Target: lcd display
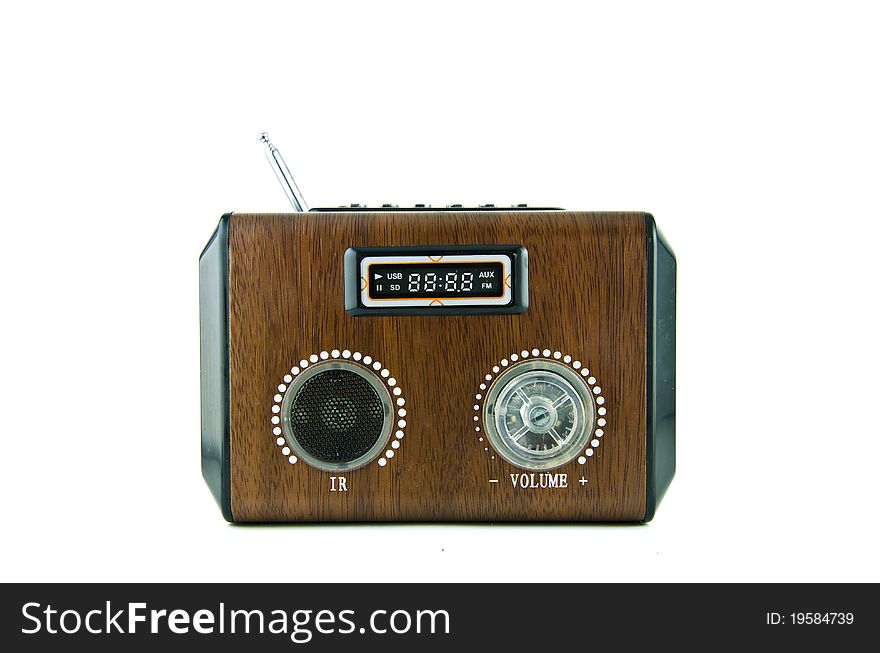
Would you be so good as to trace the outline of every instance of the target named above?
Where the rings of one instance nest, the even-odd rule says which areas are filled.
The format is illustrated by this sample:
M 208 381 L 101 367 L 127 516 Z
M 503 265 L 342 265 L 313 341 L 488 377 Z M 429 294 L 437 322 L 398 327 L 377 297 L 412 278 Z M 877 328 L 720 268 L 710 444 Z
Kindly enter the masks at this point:
M 367 272 L 369 276 L 369 297 L 373 299 L 402 298 L 417 298 L 432 299 L 478 297 L 493 298 L 501 297 L 504 293 L 503 264 L 499 262 L 473 263 L 431 263 L 373 264 L 368 267 Z
M 528 305 L 528 267 L 526 249 L 517 245 L 462 246 L 454 245 L 446 247 L 415 246 L 350 248 L 345 252 L 346 311 L 353 315 L 447 315 L 512 314 L 524 312 Z

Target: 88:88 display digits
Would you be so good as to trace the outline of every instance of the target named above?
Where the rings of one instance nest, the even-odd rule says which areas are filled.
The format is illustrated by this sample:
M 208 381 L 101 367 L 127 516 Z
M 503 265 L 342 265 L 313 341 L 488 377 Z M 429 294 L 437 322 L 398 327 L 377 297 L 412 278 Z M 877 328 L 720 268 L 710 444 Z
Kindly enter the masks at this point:
M 471 292 L 473 289 L 474 272 L 462 272 L 459 285 L 459 275 L 457 271 L 444 273 L 438 280 L 438 274 L 434 272 L 428 272 L 423 275 L 419 273 L 410 273 L 408 280 L 408 291 L 413 293 L 424 292 L 429 293 L 437 291 L 438 289 L 448 292 Z

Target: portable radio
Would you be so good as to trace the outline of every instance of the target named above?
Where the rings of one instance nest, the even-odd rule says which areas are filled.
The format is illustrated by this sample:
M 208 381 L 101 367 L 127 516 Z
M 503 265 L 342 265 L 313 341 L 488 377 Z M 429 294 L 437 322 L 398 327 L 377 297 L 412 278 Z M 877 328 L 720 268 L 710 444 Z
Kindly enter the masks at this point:
M 226 214 L 200 257 L 202 472 L 226 519 L 233 522 L 412 521 L 649 521 L 673 477 L 675 462 L 675 257 L 647 213 L 581 212 L 524 206 L 371 207 L 359 206 L 309 210 L 280 155 L 263 134 L 268 157 L 297 212 L 286 214 Z

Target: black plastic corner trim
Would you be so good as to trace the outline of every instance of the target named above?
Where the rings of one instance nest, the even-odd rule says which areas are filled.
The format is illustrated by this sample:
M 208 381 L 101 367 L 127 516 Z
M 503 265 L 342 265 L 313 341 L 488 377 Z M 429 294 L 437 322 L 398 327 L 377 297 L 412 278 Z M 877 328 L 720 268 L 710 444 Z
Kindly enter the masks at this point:
M 676 261 L 674 253 L 657 227 L 652 215 L 646 214 L 647 253 L 646 268 L 646 292 L 647 296 L 646 327 L 647 338 L 646 367 L 646 510 L 643 523 L 650 521 L 670 484 L 675 472 L 675 390 L 676 358 Z
M 201 465 L 203 477 L 219 505 L 224 518 L 232 523 L 230 484 L 230 386 L 229 363 L 229 241 L 228 236 L 230 212 L 221 218 L 217 228 L 199 258 L 200 369 L 201 419 Z

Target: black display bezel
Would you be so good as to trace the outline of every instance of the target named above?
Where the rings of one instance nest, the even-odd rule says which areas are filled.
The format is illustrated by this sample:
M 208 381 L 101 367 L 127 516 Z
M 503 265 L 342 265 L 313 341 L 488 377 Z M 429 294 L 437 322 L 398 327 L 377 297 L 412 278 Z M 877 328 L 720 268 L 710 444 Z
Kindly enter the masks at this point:
M 412 315 L 425 316 L 434 315 L 469 315 L 522 314 L 528 309 L 528 251 L 520 245 L 470 245 L 462 246 L 435 246 L 367 247 L 349 247 L 344 254 L 345 310 L 351 316 Z M 446 306 L 430 307 L 425 306 L 409 307 L 404 306 L 382 307 L 369 307 L 361 304 L 360 265 L 364 258 L 374 256 L 401 256 L 426 254 L 450 255 L 475 254 L 500 254 L 509 256 L 511 263 L 511 302 L 505 305 Z

